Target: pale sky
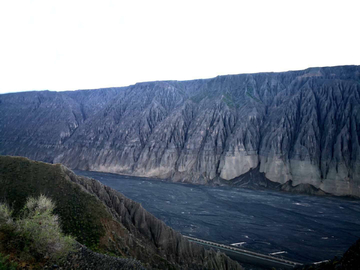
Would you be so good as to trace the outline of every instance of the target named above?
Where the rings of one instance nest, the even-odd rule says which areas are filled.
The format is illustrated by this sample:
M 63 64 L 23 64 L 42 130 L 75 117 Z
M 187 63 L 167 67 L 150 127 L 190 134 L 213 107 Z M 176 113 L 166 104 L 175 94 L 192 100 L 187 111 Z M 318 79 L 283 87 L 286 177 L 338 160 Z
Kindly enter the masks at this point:
M 155 0 L 137 1 L 116 1 L 100 0 L 96 1 L 64 0 L 53 1 L 23 0 L 0 0 L 0 93 L 34 90 L 67 90 L 125 86 L 144 81 L 167 80 L 187 80 L 214 77 L 218 75 L 260 72 L 282 71 L 304 69 L 309 67 L 360 64 L 360 1 L 327 1 L 313 0 L 309 1 L 277 0 L 258 1 L 254 0 L 240 1 L 183 1 L 159 1 Z

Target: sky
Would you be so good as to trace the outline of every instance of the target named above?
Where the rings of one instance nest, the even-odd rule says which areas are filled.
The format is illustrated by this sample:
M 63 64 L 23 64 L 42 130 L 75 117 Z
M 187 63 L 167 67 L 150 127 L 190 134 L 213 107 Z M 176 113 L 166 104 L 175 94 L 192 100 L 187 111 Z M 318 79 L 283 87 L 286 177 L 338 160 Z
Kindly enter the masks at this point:
M 33 0 L 0 0 L 0 93 L 36 90 L 51 90 L 55 91 L 125 86 L 145 81 L 168 80 L 187 80 L 214 77 L 218 75 L 263 72 L 273 72 L 304 69 L 310 67 L 360 64 L 360 1 L 341 0 L 333 1 L 311 0 L 261 1 L 257 0 L 239 1 L 202 1 L 198 0 L 164 1 L 153 0 L 149 1 L 71 0 L 45 1 Z

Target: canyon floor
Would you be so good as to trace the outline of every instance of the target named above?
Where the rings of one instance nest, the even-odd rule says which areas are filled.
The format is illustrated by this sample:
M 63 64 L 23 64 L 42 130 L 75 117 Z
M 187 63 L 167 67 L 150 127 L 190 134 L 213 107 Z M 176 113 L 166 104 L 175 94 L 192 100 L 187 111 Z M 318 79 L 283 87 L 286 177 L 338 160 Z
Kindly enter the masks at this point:
M 130 198 L 141 203 L 144 208 L 182 234 L 225 244 L 233 244 L 237 243 L 243 248 L 266 254 L 281 252 L 278 256 L 300 262 L 307 263 L 331 259 L 335 256 L 341 256 L 360 236 L 360 201 L 351 199 L 288 194 L 281 192 L 251 190 L 226 187 L 213 187 L 171 183 L 143 178 L 87 171 L 76 171 L 77 174 L 97 179 L 103 183 L 121 192 Z

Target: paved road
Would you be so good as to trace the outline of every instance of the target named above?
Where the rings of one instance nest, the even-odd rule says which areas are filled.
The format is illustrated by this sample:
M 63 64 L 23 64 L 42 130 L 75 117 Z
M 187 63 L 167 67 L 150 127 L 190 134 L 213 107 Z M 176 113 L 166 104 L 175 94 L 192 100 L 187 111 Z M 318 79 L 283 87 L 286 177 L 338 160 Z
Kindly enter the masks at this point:
M 292 269 L 297 266 L 302 265 L 299 263 L 284 259 L 279 258 L 242 249 L 217 243 L 187 236 L 184 236 L 192 242 L 216 249 L 218 249 L 237 261 L 247 263 L 253 265 L 257 265 L 261 267 L 271 268 L 273 267 L 277 269 Z

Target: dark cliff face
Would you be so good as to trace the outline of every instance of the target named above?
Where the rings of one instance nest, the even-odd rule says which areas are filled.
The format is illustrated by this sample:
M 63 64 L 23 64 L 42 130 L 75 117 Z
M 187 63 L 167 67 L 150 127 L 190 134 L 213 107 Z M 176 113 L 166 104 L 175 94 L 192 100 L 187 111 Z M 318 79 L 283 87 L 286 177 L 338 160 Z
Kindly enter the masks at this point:
M 313 68 L 301 71 L 278 73 L 264 73 L 222 76 L 211 79 L 180 82 L 175 81 L 142 83 L 119 89 L 104 90 L 84 91 L 55 93 L 45 92 L 0 95 L 0 154 L 22 155 L 39 160 L 62 163 L 72 168 L 129 174 L 138 176 L 168 178 L 174 181 L 185 181 L 204 184 L 218 179 L 233 180 L 257 167 L 269 180 L 283 184 L 291 180 L 293 185 L 309 184 L 326 192 L 338 195 L 360 195 L 360 66 L 344 66 L 339 67 Z
M 179 233 L 169 227 L 149 213 L 139 204 L 127 198 L 122 194 L 108 187 L 93 179 L 78 176 L 64 166 L 59 164 L 53 165 L 40 162 L 36 162 L 20 157 L 0 156 L 0 201 L 5 201 L 15 209 L 15 213 L 22 209 L 27 197 L 43 194 L 52 199 L 56 206 L 55 213 L 59 215 L 64 232 L 72 235 L 83 244 L 99 250 L 123 257 L 134 258 L 142 262 L 145 267 L 151 269 L 221 269 L 225 270 L 232 269 L 242 269 L 240 265 L 222 253 L 204 249 L 203 247 L 190 242 Z

